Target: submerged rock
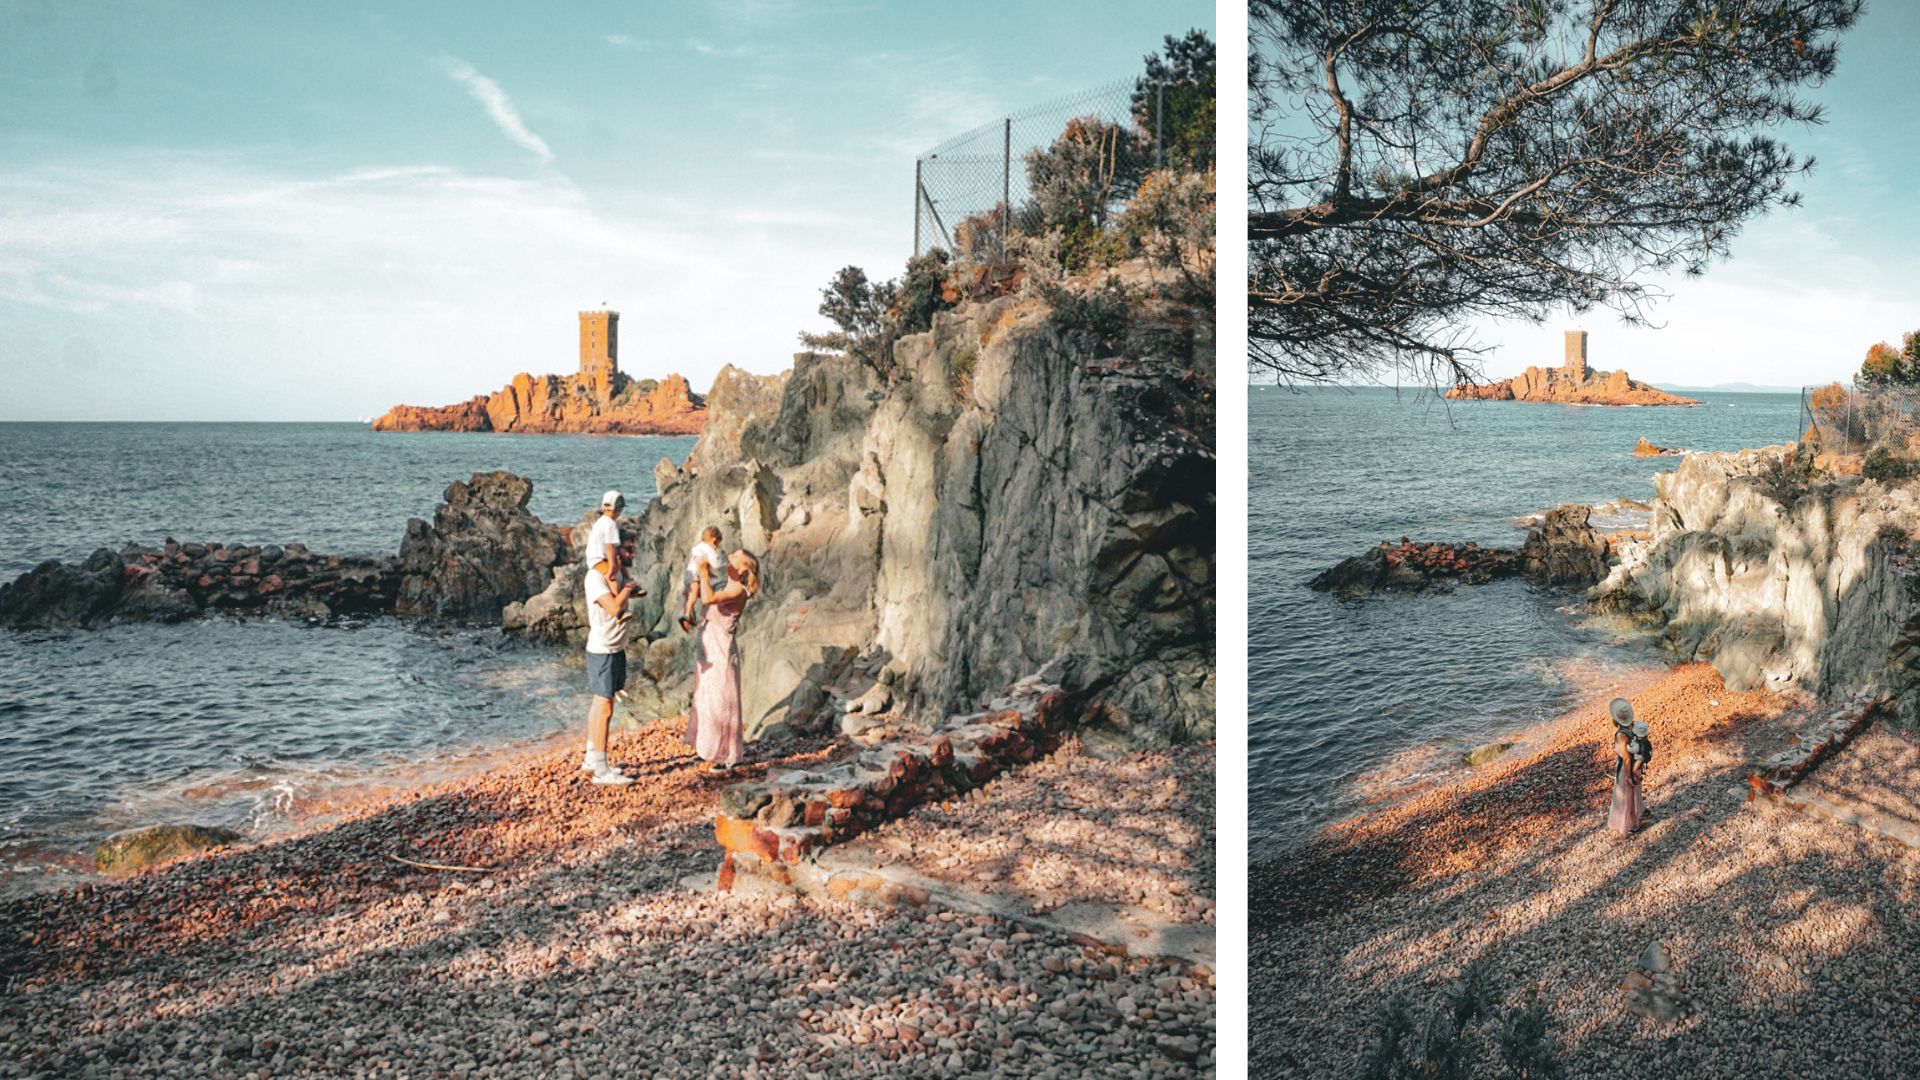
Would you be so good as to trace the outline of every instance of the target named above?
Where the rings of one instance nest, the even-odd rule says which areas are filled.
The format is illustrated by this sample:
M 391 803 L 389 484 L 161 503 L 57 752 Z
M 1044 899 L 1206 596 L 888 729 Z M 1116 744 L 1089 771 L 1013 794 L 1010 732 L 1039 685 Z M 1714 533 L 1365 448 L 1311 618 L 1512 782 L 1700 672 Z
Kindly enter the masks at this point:
M 1391 592 L 1414 592 L 1455 583 L 1480 584 L 1520 572 L 1520 554 L 1513 549 L 1484 548 L 1471 541 L 1461 544 L 1415 542 L 1404 538 L 1397 545 L 1387 540 L 1362 555 L 1346 559 L 1311 579 L 1308 586 L 1318 591 L 1330 591 L 1349 597 Z
M 198 850 L 227 846 L 243 839 L 242 834 L 231 829 L 193 824 L 170 824 L 152 826 L 116 833 L 100 844 L 95 853 L 95 864 L 100 871 L 110 873 L 128 872 L 144 866 Z
M 1497 759 L 1513 748 L 1515 744 L 1509 741 L 1488 743 L 1468 751 L 1462 755 L 1463 763 L 1470 767 L 1477 767 Z

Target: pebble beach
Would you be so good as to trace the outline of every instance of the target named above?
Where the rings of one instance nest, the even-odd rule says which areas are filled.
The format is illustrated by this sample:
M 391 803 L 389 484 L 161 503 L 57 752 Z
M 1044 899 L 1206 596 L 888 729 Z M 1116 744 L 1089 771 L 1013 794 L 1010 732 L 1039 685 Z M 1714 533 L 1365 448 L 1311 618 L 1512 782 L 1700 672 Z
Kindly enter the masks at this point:
M 196 855 L 109 883 L 28 896 L 0 905 L 0 1038 L 9 1048 L 0 1076 L 597 1076 L 618 1073 L 671 1076 L 1209 1075 L 1214 1065 L 1214 984 L 1206 966 L 1120 954 L 1098 943 L 930 906 L 889 910 L 781 896 L 718 895 L 697 883 L 719 863 L 712 818 L 723 779 L 704 774 L 669 719 L 614 738 L 610 756 L 639 779 L 630 789 L 594 789 L 579 775 L 573 741 L 533 750 L 487 772 L 358 807 L 320 829 L 247 847 Z M 1206 786 L 1205 862 L 1165 870 L 1149 897 L 1189 918 L 1211 919 L 1211 785 Z M 1198 765 L 1177 756 L 1070 767 L 1127 771 L 1150 792 L 1173 792 Z M 959 862 L 971 864 L 968 816 L 1004 813 L 980 795 L 939 808 Z M 848 751 L 842 743 L 793 741 L 758 769 L 806 767 Z
M 1625 841 L 1603 829 L 1611 781 L 1605 694 L 1525 733 L 1507 753 L 1445 784 L 1324 829 L 1289 856 L 1253 868 L 1251 1054 L 1255 1076 L 1352 1076 L 1370 1047 L 1378 1008 L 1399 991 L 1420 1011 L 1430 1008 L 1471 959 L 1484 956 L 1509 1008 L 1536 994 L 1549 1008 L 1552 1036 L 1568 1077 L 1695 1077 L 1757 1074 L 1814 1077 L 1897 1077 L 1920 1073 L 1920 919 L 1920 857 L 1892 839 L 1770 802 L 1745 799 L 1746 765 L 1788 744 L 1813 707 L 1797 695 L 1728 692 L 1712 668 L 1692 663 L 1616 688 L 1653 727 L 1656 750 L 1647 785 L 1648 821 Z M 1911 790 L 1883 773 L 1913 759 L 1911 737 L 1882 727 L 1814 774 L 1857 791 Z M 1679 983 L 1677 1019 L 1657 1020 L 1630 1009 L 1635 965 L 1657 941 Z

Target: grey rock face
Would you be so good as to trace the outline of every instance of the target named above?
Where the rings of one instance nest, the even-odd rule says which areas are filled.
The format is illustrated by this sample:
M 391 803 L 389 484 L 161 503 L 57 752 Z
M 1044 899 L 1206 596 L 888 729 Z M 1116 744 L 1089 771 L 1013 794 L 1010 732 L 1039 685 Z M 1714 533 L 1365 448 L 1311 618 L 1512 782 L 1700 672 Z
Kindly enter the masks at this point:
M 95 625 L 117 612 L 126 593 L 121 561 L 109 548 L 97 549 L 83 564 L 73 567 L 55 560 L 46 561 L 8 585 L 0 585 L 0 625 L 19 627 L 62 627 Z
M 400 584 L 395 610 L 401 614 L 490 622 L 499 619 L 506 604 L 543 591 L 551 579 L 551 568 L 567 560 L 566 540 L 525 509 L 533 488 L 530 481 L 506 472 L 475 473 L 467 483 L 454 482 L 446 490 L 431 526 L 417 518 L 409 521 L 399 556 Z
M 684 469 L 672 470 L 643 518 L 636 576 L 649 591 L 635 618 L 653 640 L 642 668 L 654 685 L 634 692 L 667 708 L 684 701 L 690 682 L 693 640 L 678 629 L 680 571 L 702 526 L 722 528 L 724 551 L 745 546 L 761 559 L 763 591 L 750 605 L 739 636 L 748 730 L 824 730 L 883 681 L 892 711 L 919 724 L 976 707 L 986 697 L 1042 669 L 1083 699 L 1082 715 L 1129 746 L 1211 736 L 1213 728 L 1213 413 L 1210 330 L 1163 335 L 1189 352 L 1112 361 L 1053 328 L 1041 302 L 1004 298 L 938 315 L 931 331 L 899 341 L 892 384 L 852 358 L 802 353 L 784 377 L 724 371 L 709 397 L 709 422 Z M 1210 313 L 1191 313 L 1192 323 L 1210 325 Z
M 1523 571 L 1529 578 L 1550 585 L 1585 588 L 1595 585 L 1608 574 L 1608 543 L 1590 524 L 1591 507 L 1583 504 L 1568 504 L 1547 512 L 1540 524 L 1530 530 L 1521 552 Z
M 1809 482 L 1796 474 L 1790 449 L 1772 447 L 1744 452 L 1689 455 L 1676 471 L 1656 477 L 1650 540 L 1625 550 L 1621 563 L 1589 594 L 1603 607 L 1651 614 L 1664 624 L 1667 642 L 1681 658 L 1710 661 L 1733 689 L 1797 686 L 1832 696 L 1872 689 L 1890 692 L 1908 723 L 1920 718 L 1920 575 L 1908 537 L 1920 535 L 1920 502 L 1913 487 L 1845 477 Z

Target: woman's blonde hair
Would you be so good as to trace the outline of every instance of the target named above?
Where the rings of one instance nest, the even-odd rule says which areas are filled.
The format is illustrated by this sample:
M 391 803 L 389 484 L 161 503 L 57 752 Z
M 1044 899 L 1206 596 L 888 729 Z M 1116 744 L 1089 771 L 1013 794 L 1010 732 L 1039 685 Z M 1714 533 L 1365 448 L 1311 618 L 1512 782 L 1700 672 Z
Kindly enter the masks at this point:
M 755 556 L 743 549 L 739 549 L 733 554 L 744 563 L 746 568 L 745 583 L 749 596 L 757 596 L 761 585 L 758 561 Z

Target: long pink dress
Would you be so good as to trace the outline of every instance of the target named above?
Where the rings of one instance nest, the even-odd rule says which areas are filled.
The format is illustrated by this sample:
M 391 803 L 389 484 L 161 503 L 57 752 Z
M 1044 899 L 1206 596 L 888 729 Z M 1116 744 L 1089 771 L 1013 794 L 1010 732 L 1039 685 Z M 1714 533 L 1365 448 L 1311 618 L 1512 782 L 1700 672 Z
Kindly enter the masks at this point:
M 743 596 L 718 604 L 708 605 L 696 647 L 694 690 L 689 710 L 686 740 L 704 760 L 729 765 L 737 764 L 745 753 L 741 697 L 741 658 L 734 638 L 748 597 Z
M 1641 784 L 1630 779 L 1627 758 L 1616 753 L 1616 775 L 1611 804 L 1606 827 L 1623 837 L 1628 836 L 1638 827 L 1644 811 Z

